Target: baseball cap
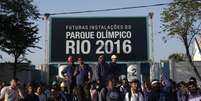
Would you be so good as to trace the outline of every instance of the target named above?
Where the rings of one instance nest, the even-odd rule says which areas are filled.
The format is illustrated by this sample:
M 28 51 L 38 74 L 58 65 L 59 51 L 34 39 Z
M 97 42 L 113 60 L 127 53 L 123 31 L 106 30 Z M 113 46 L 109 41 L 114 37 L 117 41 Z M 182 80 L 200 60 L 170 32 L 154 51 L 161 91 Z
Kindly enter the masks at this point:
M 153 80 L 151 83 L 152 86 L 156 84 L 159 84 L 159 81 L 157 80 Z

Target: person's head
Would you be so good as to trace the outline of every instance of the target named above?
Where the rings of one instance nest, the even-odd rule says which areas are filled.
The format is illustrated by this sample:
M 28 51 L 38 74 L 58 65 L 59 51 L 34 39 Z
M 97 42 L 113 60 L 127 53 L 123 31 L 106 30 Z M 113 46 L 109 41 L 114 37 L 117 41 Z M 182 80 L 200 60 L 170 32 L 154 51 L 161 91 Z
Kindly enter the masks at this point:
M 189 80 L 189 82 L 195 82 L 193 83 L 197 84 L 197 81 L 195 77 L 190 77 Z
M 68 63 L 71 64 L 74 62 L 73 56 L 69 56 L 67 60 Z
M 57 88 L 58 84 L 57 85 L 57 81 L 53 81 L 51 86 L 54 88 Z
M 78 63 L 80 64 L 84 64 L 84 59 L 81 55 L 79 58 L 78 56 Z
M 186 83 L 183 81 L 179 82 L 177 85 L 177 89 L 181 91 L 185 91 L 186 89 Z
M 1 83 L 2 87 L 6 86 L 6 82 L 3 82 Z
M 56 91 L 53 87 L 50 91 L 51 91 L 51 95 L 54 96 L 56 96 Z
M 89 85 L 90 85 L 90 89 L 96 89 L 96 82 L 90 82 Z
M 196 82 L 189 82 L 188 85 L 188 89 L 190 93 L 197 93 L 197 84 L 194 83 Z
M 127 83 L 126 75 L 120 75 L 119 77 L 119 81 L 120 81 L 122 85 L 126 85 Z
M 112 55 L 111 57 L 112 63 L 116 63 L 117 61 L 117 56 L 116 55 Z
M 156 91 L 160 91 L 160 84 L 159 80 L 152 80 L 151 84 L 152 88 L 152 90 Z
M 131 81 L 130 84 L 131 90 L 135 92 L 138 92 L 140 83 L 139 80 L 135 79 Z
M 17 87 L 18 79 L 17 78 L 13 78 L 10 82 L 10 86 L 13 88 L 16 88 Z
M 42 87 L 40 86 L 38 86 L 36 90 L 37 94 L 40 94 L 38 95 L 42 94 Z
M 100 55 L 99 58 L 98 58 L 100 63 L 104 63 L 105 61 L 105 56 L 104 55 Z
M 27 87 L 27 91 L 29 92 L 26 93 L 31 94 L 34 92 L 33 87 L 32 85 L 28 85 Z

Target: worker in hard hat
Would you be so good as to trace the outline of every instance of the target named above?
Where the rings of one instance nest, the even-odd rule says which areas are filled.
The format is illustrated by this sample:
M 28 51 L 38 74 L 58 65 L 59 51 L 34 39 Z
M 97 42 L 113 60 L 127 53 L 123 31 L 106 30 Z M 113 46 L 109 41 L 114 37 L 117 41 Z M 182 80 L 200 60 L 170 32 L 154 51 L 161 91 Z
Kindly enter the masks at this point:
M 114 53 L 111 57 L 112 62 L 116 63 L 117 61 L 117 57 Z
M 117 55 L 113 54 L 111 57 L 111 63 L 109 65 L 110 70 L 112 74 L 112 77 L 117 80 L 118 80 L 119 75 L 120 77 L 119 69 L 120 69 L 118 64 L 117 63 Z

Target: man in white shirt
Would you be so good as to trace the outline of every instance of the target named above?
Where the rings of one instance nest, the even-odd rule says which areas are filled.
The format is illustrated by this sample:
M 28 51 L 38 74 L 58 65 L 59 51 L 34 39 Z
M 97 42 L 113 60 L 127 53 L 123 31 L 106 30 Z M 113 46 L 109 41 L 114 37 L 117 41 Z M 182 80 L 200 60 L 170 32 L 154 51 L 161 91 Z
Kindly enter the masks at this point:
M 10 85 L 11 86 L 7 86 L 2 89 L 0 95 L 0 100 L 9 101 L 19 101 L 19 99 L 23 99 L 24 98 L 20 90 L 17 86 L 18 79 L 15 78 L 11 80 Z
M 141 89 L 140 86 L 140 82 L 137 78 L 136 73 L 136 66 L 134 65 L 132 65 L 128 67 L 127 70 L 127 78 L 130 85 L 130 89 L 129 89 L 128 93 L 126 93 L 124 101 L 144 101 L 144 99 L 143 95 L 140 90 Z
M 139 90 L 140 84 L 139 85 L 140 82 L 136 79 L 131 80 L 133 81 L 129 81 L 130 83 L 130 87 L 131 87 L 128 93 L 126 93 L 124 101 L 144 101 L 144 98 L 142 94 Z

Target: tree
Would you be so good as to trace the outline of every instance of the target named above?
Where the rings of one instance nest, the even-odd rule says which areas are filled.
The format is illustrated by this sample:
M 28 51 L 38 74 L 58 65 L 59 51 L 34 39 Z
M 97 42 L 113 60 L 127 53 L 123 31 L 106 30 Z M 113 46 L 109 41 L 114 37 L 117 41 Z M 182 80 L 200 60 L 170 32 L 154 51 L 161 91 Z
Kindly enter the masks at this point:
M 37 9 L 37 7 L 32 4 L 33 0 L 0 0 L 0 50 L 5 52 L 10 55 L 14 58 L 13 64 L 14 64 L 13 76 L 15 77 L 16 76 L 17 64 L 21 63 L 25 60 L 27 60 L 23 57 L 28 53 L 26 52 L 32 52 L 31 49 L 32 48 L 41 48 L 35 45 L 39 42 L 38 30 L 37 25 L 33 22 L 36 21 L 39 17 L 39 13 Z
M 200 35 L 201 25 L 201 0 L 173 0 L 173 4 L 172 2 L 167 9 L 166 7 L 161 14 L 163 23 L 162 26 L 163 31 L 167 33 L 167 36 L 173 38 L 175 37 L 181 40 L 185 47 L 187 58 L 188 56 L 188 60 L 197 76 L 201 81 L 201 77 L 194 63 L 193 63 L 191 55 L 190 50 L 192 43 L 192 39 L 193 41 L 196 36 L 196 35 Z
M 175 54 L 171 54 L 168 58 L 169 60 L 178 61 L 185 61 L 186 59 L 186 55 L 185 54 L 177 53 L 173 53 Z

